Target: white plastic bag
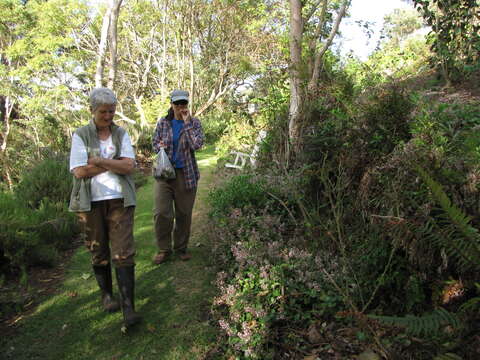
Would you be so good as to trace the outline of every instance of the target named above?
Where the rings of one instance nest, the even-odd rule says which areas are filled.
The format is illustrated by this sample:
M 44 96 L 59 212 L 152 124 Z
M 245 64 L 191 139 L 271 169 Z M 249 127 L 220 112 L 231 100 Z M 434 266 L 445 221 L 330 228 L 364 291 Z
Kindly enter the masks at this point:
M 167 180 L 176 178 L 175 170 L 170 161 L 163 147 L 159 149 L 161 150 L 158 152 L 155 166 L 153 175 L 157 179 L 163 179 Z

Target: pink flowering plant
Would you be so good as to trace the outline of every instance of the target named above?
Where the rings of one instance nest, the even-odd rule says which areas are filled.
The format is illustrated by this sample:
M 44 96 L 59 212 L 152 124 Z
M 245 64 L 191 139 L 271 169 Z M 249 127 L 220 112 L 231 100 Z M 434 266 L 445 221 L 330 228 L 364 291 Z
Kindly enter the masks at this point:
M 254 240 L 232 244 L 231 251 L 236 262 L 228 271 L 220 271 L 217 276 L 217 285 L 219 293 L 214 302 L 214 310 L 218 319 L 218 324 L 228 337 L 228 343 L 232 352 L 245 358 L 268 358 L 277 329 L 286 326 L 298 325 L 302 327 L 320 317 L 333 317 L 342 301 L 325 279 L 318 265 L 319 261 L 310 252 L 294 247 L 290 247 L 280 241 L 266 242 L 260 243 Z
M 303 328 L 319 318 L 333 317 L 337 311 L 341 310 L 342 300 L 329 281 L 325 279 L 325 271 L 329 274 L 341 274 L 336 267 L 335 256 L 316 256 L 301 247 L 302 239 L 288 237 L 291 225 L 285 215 L 272 207 L 270 203 L 264 202 L 262 207 L 256 207 L 246 204 L 242 207 L 234 207 L 223 201 L 228 195 L 222 194 L 222 206 L 231 210 L 222 216 L 218 211 L 212 219 L 212 224 L 215 228 L 214 260 L 218 268 L 216 283 L 219 295 L 214 299 L 213 312 L 220 328 L 228 339 L 226 352 L 233 354 L 238 358 L 253 359 L 265 359 L 272 358 L 275 351 L 276 336 L 282 329 L 293 325 Z

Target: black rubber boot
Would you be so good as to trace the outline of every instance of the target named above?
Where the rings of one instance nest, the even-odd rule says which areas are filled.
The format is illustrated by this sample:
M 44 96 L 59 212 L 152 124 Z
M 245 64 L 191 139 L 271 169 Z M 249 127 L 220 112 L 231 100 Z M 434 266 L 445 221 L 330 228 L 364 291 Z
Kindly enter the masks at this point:
M 98 284 L 101 291 L 101 298 L 103 309 L 107 312 L 114 312 L 119 310 L 120 306 L 117 300 L 113 297 L 112 284 L 112 280 L 111 265 L 109 264 L 105 266 L 93 266 L 94 273 Z
M 134 325 L 138 323 L 142 320 L 141 316 L 135 312 L 134 299 L 134 288 L 135 284 L 134 273 L 134 266 L 127 266 L 123 267 L 116 267 L 116 274 L 117 282 L 119 287 L 121 302 L 121 307 L 123 312 L 124 322 L 127 328 Z

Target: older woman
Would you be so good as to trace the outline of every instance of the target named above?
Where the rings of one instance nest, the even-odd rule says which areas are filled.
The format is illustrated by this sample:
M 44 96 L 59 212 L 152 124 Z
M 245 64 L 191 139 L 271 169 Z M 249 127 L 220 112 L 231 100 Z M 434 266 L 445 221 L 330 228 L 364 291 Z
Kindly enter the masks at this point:
M 153 140 L 153 147 L 157 154 L 162 146 L 164 148 L 175 170 L 176 176 L 174 180 L 158 179 L 154 185 L 155 196 L 154 219 L 155 230 L 158 252 L 154 257 L 153 262 L 158 265 L 168 260 L 172 251 L 176 252 L 181 260 L 189 260 L 191 256 L 187 251 L 189 241 L 193 207 L 195 199 L 198 180 L 200 175 L 194 152 L 203 146 L 204 137 L 200 121 L 196 118 L 191 116 L 188 108 L 189 92 L 182 90 L 174 90 L 170 95 L 171 105 L 168 114 L 157 122 Z M 173 249 L 172 246 L 172 231 L 173 233 Z
M 90 110 L 93 118 L 88 124 L 76 130 L 72 138 L 70 161 L 70 171 L 75 175 L 70 202 L 70 210 L 77 213 L 84 233 L 86 245 L 91 254 L 93 270 L 101 292 L 101 297 L 104 310 L 109 312 L 116 311 L 121 307 L 123 312 L 124 322 L 127 327 L 139 322 L 141 318 L 134 310 L 134 258 L 135 252 L 133 234 L 133 224 L 136 201 L 135 188 L 131 175 L 134 170 L 135 156 L 128 133 L 113 122 L 117 101 L 115 94 L 108 88 L 95 88 L 90 95 Z M 111 262 L 114 264 L 119 288 L 121 304 L 113 297 L 112 285 Z

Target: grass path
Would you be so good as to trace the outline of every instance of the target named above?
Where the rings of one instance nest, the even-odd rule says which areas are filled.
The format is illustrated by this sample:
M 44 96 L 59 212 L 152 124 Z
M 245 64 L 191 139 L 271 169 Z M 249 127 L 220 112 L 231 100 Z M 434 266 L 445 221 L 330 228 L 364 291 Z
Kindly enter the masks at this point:
M 14 336 L 8 339 L 0 339 L 1 359 L 73 359 L 107 359 L 111 360 L 130 359 L 201 359 L 215 342 L 216 332 L 209 322 L 209 311 L 214 289 L 212 285 L 213 271 L 208 265 L 209 249 L 205 228 L 206 212 L 206 199 L 212 179 L 216 160 L 213 147 L 209 147 L 198 154 L 201 176 L 194 212 L 191 243 L 192 260 L 187 263 L 176 260 L 155 267 L 150 261 L 155 252 L 152 218 L 153 198 L 153 178 L 139 190 L 135 220 L 135 239 L 137 248 L 136 265 L 136 307 L 144 318 L 144 322 L 126 334 L 121 333 L 122 313 L 109 314 L 102 312 L 99 306 L 99 291 L 91 271 L 89 255 L 83 247 L 77 250 L 72 258 L 63 283 L 55 295 L 51 296 L 41 303 L 33 314 L 21 320 L 21 326 Z

